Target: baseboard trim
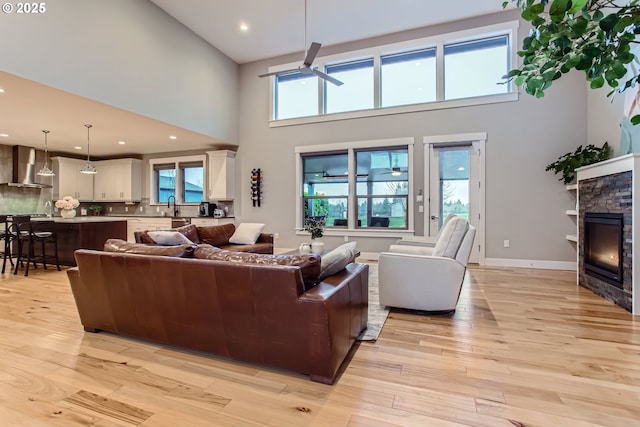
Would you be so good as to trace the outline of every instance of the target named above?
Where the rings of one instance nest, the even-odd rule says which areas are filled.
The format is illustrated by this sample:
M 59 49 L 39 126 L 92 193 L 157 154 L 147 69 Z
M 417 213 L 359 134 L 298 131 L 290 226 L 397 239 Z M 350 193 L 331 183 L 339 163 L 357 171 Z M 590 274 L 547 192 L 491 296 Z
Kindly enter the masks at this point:
M 514 259 L 492 258 L 485 258 L 485 266 L 501 267 L 524 268 L 560 270 L 577 271 L 577 262 L 566 262 L 560 261 L 538 260 Z

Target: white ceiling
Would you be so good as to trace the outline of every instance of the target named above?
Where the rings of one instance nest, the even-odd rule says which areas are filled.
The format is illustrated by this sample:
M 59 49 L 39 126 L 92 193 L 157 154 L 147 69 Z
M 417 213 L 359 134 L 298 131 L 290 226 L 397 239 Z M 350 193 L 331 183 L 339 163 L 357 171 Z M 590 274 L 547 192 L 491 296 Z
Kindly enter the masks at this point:
M 96 157 L 206 149 L 223 147 L 213 138 L 68 93 L 0 71 L 0 87 L 7 91 L 0 94 L 0 134 L 7 133 L 9 137 L 0 137 L 0 145 L 22 145 L 44 148 L 44 136 L 40 130 L 49 129 L 48 143 L 50 151 L 86 155 L 86 129 L 81 117 L 95 117 L 91 131 L 91 154 Z M 239 64 L 304 50 L 304 0 L 150 0 Z M 445 2 L 418 0 L 308 0 L 307 44 L 315 41 L 327 46 L 454 20 L 501 11 L 502 0 L 449 0 Z M 239 28 L 241 21 L 249 25 L 249 30 L 243 33 Z M 178 136 L 178 140 L 169 140 L 170 135 Z M 117 141 L 125 141 L 126 145 L 119 145 Z
M 304 36 L 305 0 L 179 0 L 150 0 L 155 4 L 234 60 L 240 64 L 290 53 L 304 51 Z M 316 41 L 326 46 L 363 39 L 475 16 L 502 11 L 502 0 L 449 0 L 445 1 L 411 0 L 307 0 L 307 44 Z M 239 29 L 241 22 L 249 26 L 249 31 L 243 32 Z

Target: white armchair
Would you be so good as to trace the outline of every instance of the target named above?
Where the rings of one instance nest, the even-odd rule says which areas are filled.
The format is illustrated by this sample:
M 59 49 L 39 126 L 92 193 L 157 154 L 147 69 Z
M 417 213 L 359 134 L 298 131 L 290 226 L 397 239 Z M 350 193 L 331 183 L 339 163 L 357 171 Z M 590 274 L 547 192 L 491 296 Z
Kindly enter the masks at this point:
M 434 247 L 427 247 L 404 245 L 392 245 L 387 252 L 381 253 L 379 259 L 379 293 L 380 303 L 387 306 L 418 310 L 443 312 L 454 311 L 458 300 L 475 235 L 476 229 L 463 218 L 456 217 L 445 223 Z

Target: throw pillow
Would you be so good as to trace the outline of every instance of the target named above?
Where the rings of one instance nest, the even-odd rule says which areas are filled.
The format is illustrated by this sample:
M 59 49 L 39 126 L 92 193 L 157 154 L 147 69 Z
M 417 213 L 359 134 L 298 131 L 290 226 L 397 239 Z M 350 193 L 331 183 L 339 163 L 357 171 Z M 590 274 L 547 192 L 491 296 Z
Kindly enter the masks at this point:
M 201 243 L 200 238 L 198 232 L 197 226 L 193 224 L 189 224 L 172 230 L 178 232 L 184 235 L 188 239 L 192 242 L 197 244 Z
M 148 231 L 147 234 L 151 239 L 159 245 L 164 246 L 175 246 L 185 244 L 190 244 L 194 243 L 184 235 L 178 231 L 158 230 L 154 230 L 152 231 Z
M 235 231 L 229 240 L 229 243 L 238 244 L 254 244 L 257 240 L 265 226 L 265 224 L 261 223 L 241 223 Z
M 342 270 L 350 263 L 354 261 L 356 249 L 356 242 L 348 242 L 332 250 L 321 258 L 321 270 L 318 278 L 321 280 L 334 274 Z
M 468 221 L 460 217 L 456 217 L 450 219 L 444 226 L 441 231 L 433 251 L 433 256 L 452 258 L 454 258 L 469 227 Z

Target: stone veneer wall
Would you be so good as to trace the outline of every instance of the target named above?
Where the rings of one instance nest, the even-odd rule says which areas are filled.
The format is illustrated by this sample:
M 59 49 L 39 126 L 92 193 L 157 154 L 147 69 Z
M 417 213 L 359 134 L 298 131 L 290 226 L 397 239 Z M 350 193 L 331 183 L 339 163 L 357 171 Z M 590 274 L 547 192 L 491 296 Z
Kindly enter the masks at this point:
M 587 180 L 580 181 L 578 190 L 579 198 L 579 253 L 578 262 L 579 284 L 630 312 L 632 311 L 632 180 L 632 171 L 603 176 Z M 622 213 L 624 218 L 623 239 L 623 290 L 611 284 L 585 273 L 584 266 L 584 218 L 586 212 L 597 213 Z

